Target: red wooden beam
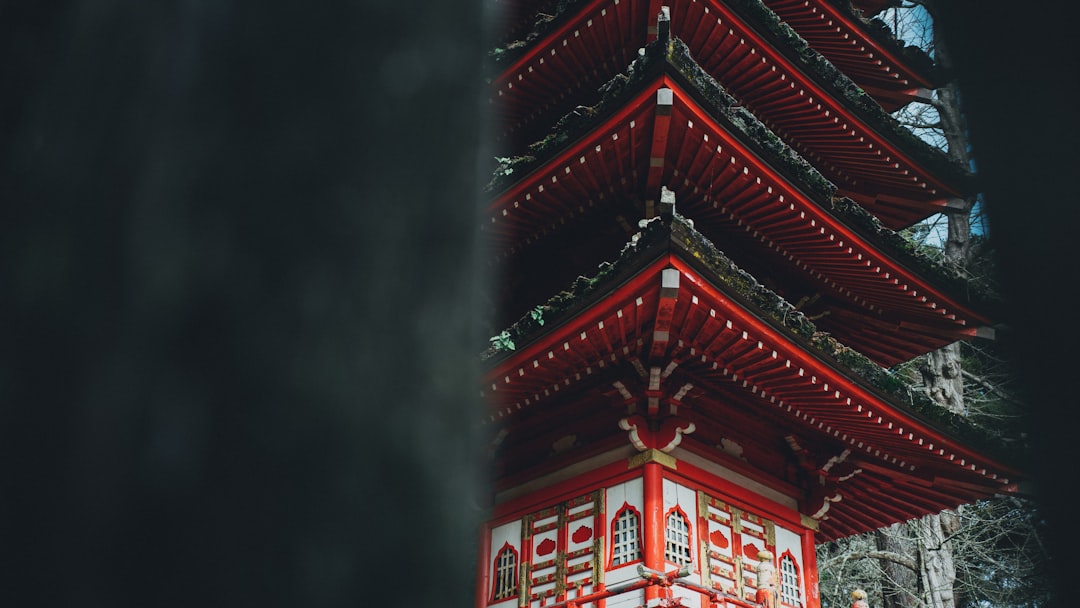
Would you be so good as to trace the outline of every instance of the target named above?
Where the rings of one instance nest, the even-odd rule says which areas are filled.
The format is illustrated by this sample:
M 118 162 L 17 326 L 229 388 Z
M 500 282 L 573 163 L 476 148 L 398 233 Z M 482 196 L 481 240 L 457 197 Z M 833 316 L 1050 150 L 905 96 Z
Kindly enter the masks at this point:
M 656 197 L 660 195 L 661 179 L 665 165 L 672 115 L 672 90 L 664 86 L 656 90 L 656 106 L 646 183 L 645 218 L 650 219 L 656 215 Z

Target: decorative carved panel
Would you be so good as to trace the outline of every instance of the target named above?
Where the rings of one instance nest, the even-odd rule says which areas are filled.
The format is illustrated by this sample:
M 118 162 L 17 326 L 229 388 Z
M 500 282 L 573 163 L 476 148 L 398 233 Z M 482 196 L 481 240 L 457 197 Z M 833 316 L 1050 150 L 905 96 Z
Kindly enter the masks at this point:
M 604 520 L 603 491 L 595 491 L 543 509 L 527 516 L 525 529 L 527 537 L 522 544 L 531 547 L 531 558 L 522 576 L 521 607 L 535 608 L 588 594 L 602 581 L 603 532 Z
M 704 492 L 698 492 L 699 512 L 703 518 L 700 541 L 703 582 L 707 586 L 743 598 L 754 598 L 757 588 L 756 568 L 758 564 L 758 551 L 765 550 L 775 553 L 775 526 L 773 522 L 753 513 L 735 507 Z

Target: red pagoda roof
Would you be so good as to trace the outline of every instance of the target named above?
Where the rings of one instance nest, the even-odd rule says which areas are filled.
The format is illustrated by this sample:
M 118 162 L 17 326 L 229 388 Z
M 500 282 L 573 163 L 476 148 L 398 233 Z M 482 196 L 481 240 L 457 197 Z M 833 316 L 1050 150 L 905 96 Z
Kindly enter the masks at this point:
M 585 267 L 594 267 L 615 244 L 625 242 L 627 234 L 613 226 L 607 231 L 590 221 L 587 234 L 572 226 L 587 222 L 574 218 L 607 209 L 619 210 L 632 220 L 651 213 L 663 184 L 678 192 L 680 211 L 756 276 L 777 286 L 790 301 L 801 303 L 805 312 L 820 316 L 819 326 L 883 365 L 893 365 L 963 338 L 975 337 L 990 320 L 974 310 L 967 298 L 938 286 L 947 283 L 944 269 L 905 250 L 906 243 L 851 202 L 833 196 L 832 186 L 743 110 L 725 105 L 724 93 L 694 67 L 687 55 L 678 67 L 672 62 L 677 52 L 641 60 L 619 94 L 596 108 L 581 109 L 580 128 L 551 134 L 544 159 L 535 162 L 526 175 L 512 174 L 518 180 L 493 198 L 483 226 L 498 259 L 527 256 L 535 243 L 574 242 L 573 247 L 546 246 L 537 266 L 564 284 Z M 555 289 L 556 285 L 537 283 L 540 293 L 518 290 L 531 303 Z
M 488 359 L 483 395 L 492 406 L 489 421 L 499 429 L 497 484 L 504 489 L 535 475 L 627 443 L 617 420 L 638 414 L 659 420 L 672 415 L 695 425 L 694 433 L 683 438 L 680 448 L 704 456 L 798 498 L 802 512 L 818 515 L 823 540 L 855 534 L 1015 489 L 1015 471 L 971 447 L 974 436 L 963 420 L 939 418 L 940 410 L 902 389 L 888 373 L 815 329 L 812 323 L 733 264 L 677 215 L 651 220 L 633 244 L 599 276 L 577 284 L 575 294 L 561 294 L 542 309 L 542 317 L 527 317 L 508 332 L 518 350 L 498 352 Z M 914 406 L 903 404 L 886 391 L 895 391 Z
M 887 111 L 892 112 L 914 100 L 928 98 L 929 89 L 936 88 L 933 78 L 935 70 L 931 59 L 916 47 L 902 47 L 883 23 L 877 20 L 871 24 L 858 17 L 849 9 L 829 0 L 763 0 L 766 5 L 813 47 L 869 94 Z
M 904 227 L 947 207 L 970 188 L 968 173 L 899 125 L 882 108 L 761 4 L 740 0 L 705 0 L 678 4 L 671 11 L 670 30 L 681 35 L 702 66 L 734 96 L 840 188 L 841 193 L 867 207 L 890 228 Z M 656 16 L 648 13 L 660 4 L 629 0 L 594 0 L 574 13 L 552 22 L 546 33 L 524 47 L 491 83 L 491 101 L 502 138 L 529 132 L 530 125 L 545 124 L 583 100 L 633 58 L 649 39 L 649 23 L 656 24 Z

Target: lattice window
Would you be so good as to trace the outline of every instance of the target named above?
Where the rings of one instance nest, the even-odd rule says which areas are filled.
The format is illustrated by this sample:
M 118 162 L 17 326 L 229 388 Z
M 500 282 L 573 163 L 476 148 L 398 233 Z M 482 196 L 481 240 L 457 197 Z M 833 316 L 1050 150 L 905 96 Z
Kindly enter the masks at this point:
M 780 562 L 781 580 L 780 598 L 782 603 L 788 605 L 798 608 L 802 608 L 801 599 L 798 568 L 791 554 L 786 552 L 782 557 Z
M 505 545 L 498 555 L 495 561 L 494 583 L 492 601 L 499 601 L 517 596 L 517 554 L 511 546 Z
M 691 563 L 690 536 L 690 530 L 685 515 L 678 510 L 672 510 L 667 517 L 666 530 L 665 560 L 681 565 Z
M 618 513 L 612 523 L 612 567 L 632 562 L 641 559 L 640 524 L 638 514 L 626 504 Z

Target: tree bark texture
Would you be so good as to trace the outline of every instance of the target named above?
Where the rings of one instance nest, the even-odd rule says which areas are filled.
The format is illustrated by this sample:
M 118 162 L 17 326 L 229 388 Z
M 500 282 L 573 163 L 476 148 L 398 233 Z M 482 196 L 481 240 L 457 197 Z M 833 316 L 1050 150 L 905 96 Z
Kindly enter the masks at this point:
M 920 605 L 929 608 L 956 608 L 956 573 L 951 545 L 947 540 L 959 524 L 954 513 L 930 514 L 919 521 L 898 525 L 909 527 L 908 533 L 887 535 L 890 539 L 911 538 L 907 543 L 907 554 L 917 554 L 920 569 L 906 577 L 895 565 L 881 564 L 888 578 L 888 586 L 883 585 L 883 600 L 885 608 L 909 608 Z M 951 412 L 966 416 L 962 368 L 959 343 L 954 343 L 927 354 L 919 370 L 929 397 Z M 956 163 L 970 168 L 967 137 L 956 81 L 951 81 L 938 88 L 936 106 L 948 148 L 948 154 Z M 946 264 L 957 269 L 966 268 L 970 253 L 970 215 L 976 201 L 976 196 L 971 196 L 947 212 L 948 230 L 943 253 Z M 936 21 L 934 27 L 935 60 L 947 71 L 951 64 L 948 50 L 943 43 Z M 935 3 L 930 0 L 924 4 L 933 17 Z M 899 588 L 891 588 L 894 582 Z
M 959 343 L 953 343 L 934 351 L 928 353 L 919 368 L 928 396 L 948 411 L 962 415 L 966 415 L 966 409 L 963 392 L 963 378 L 960 357 L 960 350 Z
M 879 559 L 879 566 L 884 576 L 882 580 L 882 608 L 919 608 L 920 604 L 916 594 L 919 587 L 919 580 L 916 569 L 904 565 L 894 560 Z M 916 551 L 907 534 L 907 524 L 901 523 L 874 532 L 875 542 L 878 549 L 885 552 L 907 556 L 913 556 Z M 918 563 L 910 564 L 917 567 Z
M 957 82 L 953 80 L 944 84 L 937 89 L 937 101 L 934 105 L 938 112 L 943 134 L 947 143 L 949 157 L 961 166 L 970 169 L 971 159 L 968 149 L 967 126 L 961 111 L 960 96 Z M 945 263 L 961 268 L 967 265 L 970 253 L 970 215 L 976 200 L 975 195 L 964 199 L 962 207 L 950 209 L 947 213 L 948 232 L 944 248 Z M 935 23 L 934 35 L 935 57 L 938 64 L 945 70 L 951 69 L 951 56 Z M 927 7 L 933 15 L 933 3 L 928 3 Z
M 921 571 L 925 606 L 929 608 L 956 608 L 956 596 L 954 590 L 956 574 L 952 550 L 948 538 L 957 525 L 955 515 L 946 512 L 927 516 L 920 520 L 916 526 L 919 533 L 919 558 L 922 565 Z

